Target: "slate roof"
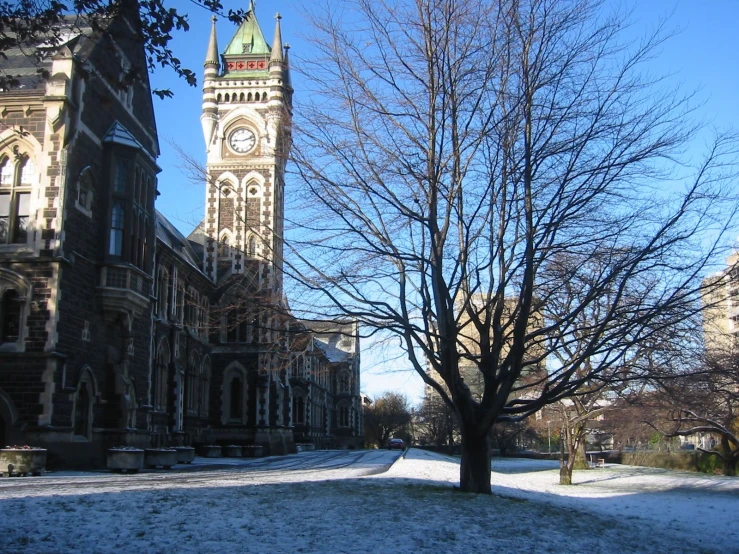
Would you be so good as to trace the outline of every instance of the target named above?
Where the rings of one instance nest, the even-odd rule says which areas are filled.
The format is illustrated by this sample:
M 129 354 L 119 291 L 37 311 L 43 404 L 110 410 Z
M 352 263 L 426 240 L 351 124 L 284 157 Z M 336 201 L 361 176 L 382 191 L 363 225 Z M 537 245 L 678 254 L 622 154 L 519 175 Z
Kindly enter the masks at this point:
M 184 237 L 165 216 L 156 210 L 157 221 L 156 230 L 157 239 L 167 246 L 182 257 L 184 261 L 200 271 L 200 263 L 202 259 L 202 250 L 198 251 L 198 244 Z
M 57 37 L 58 41 L 40 41 L 36 43 L 27 43 L 15 48 L 11 48 L 5 51 L 6 59 L 0 57 L 0 72 L 5 77 L 17 78 L 20 83 L 18 88 L 13 90 L 14 93 L 25 90 L 30 91 L 45 88 L 45 79 L 43 73 L 49 71 L 52 66 L 52 56 L 58 49 L 66 46 L 75 57 L 85 59 L 92 49 L 93 42 L 85 39 L 92 34 L 94 30 L 81 19 L 75 16 L 68 16 L 60 27 Z
M 333 363 L 339 363 L 348 361 L 357 355 L 358 339 L 356 336 L 356 323 L 351 321 L 298 320 L 303 325 L 314 333 L 315 345 L 323 351 L 329 361 Z

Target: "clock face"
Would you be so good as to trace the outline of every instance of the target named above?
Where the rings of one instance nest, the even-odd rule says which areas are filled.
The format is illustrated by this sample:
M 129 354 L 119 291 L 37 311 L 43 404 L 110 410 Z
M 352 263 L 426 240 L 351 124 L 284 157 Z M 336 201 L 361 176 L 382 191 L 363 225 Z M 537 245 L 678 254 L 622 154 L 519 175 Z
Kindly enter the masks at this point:
M 240 128 L 232 133 L 229 138 L 229 144 L 234 151 L 240 153 L 246 153 L 253 149 L 256 144 L 256 138 L 254 134 L 251 130 L 244 128 Z

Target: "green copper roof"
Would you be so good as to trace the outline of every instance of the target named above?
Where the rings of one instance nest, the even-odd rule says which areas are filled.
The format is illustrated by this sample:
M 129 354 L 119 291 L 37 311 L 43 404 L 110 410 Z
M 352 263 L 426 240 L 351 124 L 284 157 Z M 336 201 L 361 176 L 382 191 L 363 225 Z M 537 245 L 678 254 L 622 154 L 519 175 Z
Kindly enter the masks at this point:
M 224 52 L 224 56 L 251 54 L 264 54 L 268 55 L 272 52 L 270 46 L 267 44 L 261 29 L 256 18 L 253 2 L 251 2 L 246 16 L 228 45 Z

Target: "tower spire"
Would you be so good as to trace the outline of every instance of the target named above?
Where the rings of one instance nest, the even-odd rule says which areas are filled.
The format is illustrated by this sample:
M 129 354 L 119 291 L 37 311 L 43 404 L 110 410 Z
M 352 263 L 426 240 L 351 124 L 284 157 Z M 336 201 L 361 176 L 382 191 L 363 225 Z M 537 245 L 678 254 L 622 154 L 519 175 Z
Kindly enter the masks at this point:
M 289 43 L 286 43 L 284 49 L 284 57 L 283 61 L 284 69 L 284 83 L 287 89 L 290 91 L 292 90 L 290 75 L 289 52 L 290 47 Z
M 280 24 L 281 16 L 278 12 L 275 17 L 276 21 L 276 25 L 270 59 L 270 64 L 275 63 L 283 63 L 283 51 L 281 35 L 281 29 Z
M 216 23 L 217 19 L 215 15 L 211 18 L 212 22 L 212 26 L 204 66 L 214 65 L 217 70 L 219 63 L 219 58 L 217 42 L 216 29 Z

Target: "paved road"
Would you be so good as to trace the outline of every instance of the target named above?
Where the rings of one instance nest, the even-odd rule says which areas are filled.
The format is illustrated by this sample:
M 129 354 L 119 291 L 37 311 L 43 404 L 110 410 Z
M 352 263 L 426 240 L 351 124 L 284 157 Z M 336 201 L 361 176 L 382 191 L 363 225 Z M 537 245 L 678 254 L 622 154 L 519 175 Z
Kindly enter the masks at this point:
M 39 477 L 0 478 L 0 498 L 30 494 L 38 494 L 52 486 L 58 493 L 69 493 L 76 489 L 126 489 L 147 488 L 164 480 L 175 486 L 182 485 L 205 484 L 209 481 L 232 481 L 266 482 L 329 479 L 333 477 L 345 479 L 385 472 L 400 456 L 402 452 L 382 450 L 364 450 L 346 451 L 322 450 L 291 455 L 252 459 L 246 458 L 196 458 L 192 465 L 178 465 L 169 470 L 144 470 L 134 475 L 122 475 L 105 471 L 77 472 L 49 472 Z

